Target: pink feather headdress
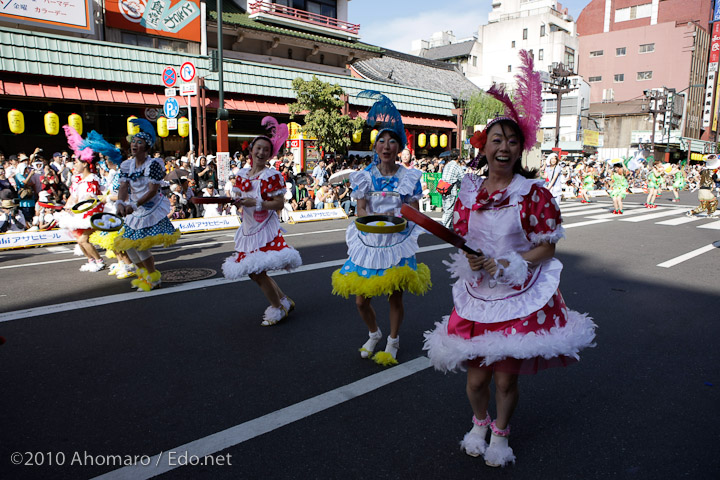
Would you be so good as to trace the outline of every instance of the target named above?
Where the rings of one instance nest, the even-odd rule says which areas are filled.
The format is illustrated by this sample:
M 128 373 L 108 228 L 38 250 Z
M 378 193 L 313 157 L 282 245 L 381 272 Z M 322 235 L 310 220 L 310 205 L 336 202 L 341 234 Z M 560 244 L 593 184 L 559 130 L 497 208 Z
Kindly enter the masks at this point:
M 85 162 L 92 163 L 94 157 L 93 156 L 94 152 L 91 148 L 87 147 L 80 149 L 84 141 L 80 134 L 72 127 L 68 125 L 64 125 L 63 128 L 67 138 L 68 144 L 75 154 L 76 158 Z
M 269 135 L 258 135 L 250 144 L 250 149 L 252 149 L 253 144 L 259 139 L 265 139 L 269 141 L 273 148 L 271 158 L 276 156 L 289 137 L 289 129 L 287 124 L 281 124 L 273 117 L 267 116 L 262 119 L 261 124 L 263 126 L 269 131 Z
M 496 122 L 505 119 L 509 119 L 517 123 L 524 135 L 524 150 L 528 150 L 535 146 L 537 133 L 542 115 L 542 83 L 539 72 L 534 71 L 534 60 L 530 53 L 524 49 L 519 52 L 522 63 L 520 67 L 520 71 L 515 77 L 517 81 L 517 88 L 515 92 L 516 99 L 515 104 L 505 90 L 504 86 L 494 84 L 486 93 L 492 96 L 504 104 L 505 108 L 504 116 L 493 119 L 486 125 L 485 132 Z

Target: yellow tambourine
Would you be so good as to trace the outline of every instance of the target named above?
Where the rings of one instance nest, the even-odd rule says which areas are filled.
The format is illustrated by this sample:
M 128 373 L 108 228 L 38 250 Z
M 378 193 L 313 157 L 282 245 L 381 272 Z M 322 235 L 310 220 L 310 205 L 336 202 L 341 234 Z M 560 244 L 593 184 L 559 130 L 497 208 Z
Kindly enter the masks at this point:
M 403 218 L 384 215 L 371 215 L 369 216 L 360 217 L 355 220 L 355 224 L 358 230 L 368 233 L 385 234 L 389 234 L 401 232 L 407 227 L 407 221 Z
M 82 214 L 87 212 L 95 208 L 98 202 L 97 198 L 93 199 L 90 199 L 77 203 L 71 207 L 72 213 L 77 214 Z

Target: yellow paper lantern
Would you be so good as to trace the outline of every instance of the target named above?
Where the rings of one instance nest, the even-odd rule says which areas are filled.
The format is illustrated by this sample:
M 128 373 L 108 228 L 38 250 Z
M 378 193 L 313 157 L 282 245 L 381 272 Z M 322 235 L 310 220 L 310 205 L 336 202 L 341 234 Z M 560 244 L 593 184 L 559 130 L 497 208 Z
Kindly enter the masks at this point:
M 426 146 L 427 142 L 427 138 L 425 133 L 422 133 L 418 135 L 418 145 L 420 148 L 424 148 Z
M 134 119 L 135 119 L 139 118 L 133 115 L 133 116 L 128 117 L 127 122 L 127 131 L 128 135 L 133 136 L 140 132 L 140 127 L 132 123 L 133 118 Z
M 77 131 L 77 133 L 81 135 L 83 131 L 83 127 L 82 118 L 81 116 L 75 113 L 72 113 L 72 114 L 68 116 L 68 125 L 72 127 L 73 129 Z
M 440 147 L 445 148 L 447 147 L 448 143 L 448 136 L 445 134 L 441 134 L 439 140 Z
M 378 134 L 378 130 L 377 129 L 373 129 L 371 132 L 370 137 L 371 142 L 373 145 L 375 141 Z
M 167 118 L 163 116 L 157 118 L 157 132 L 158 136 L 164 138 L 168 136 L 169 135 L 169 131 L 167 123 Z
M 360 130 L 356 131 L 352 134 L 352 140 L 354 143 L 358 143 L 361 141 L 362 135 L 362 131 Z
M 58 115 L 49 110 L 44 116 L 44 122 L 45 130 L 48 135 L 57 135 L 59 132 L 59 119 Z
M 430 137 L 430 144 L 431 148 L 436 148 L 438 145 L 438 138 L 437 134 L 431 134 Z
M 289 134 L 289 139 L 294 140 L 299 139 L 301 134 L 301 125 L 296 122 L 291 122 L 288 124 Z
M 10 131 L 15 134 L 22 134 L 24 131 L 24 117 L 23 113 L 17 110 L 13 109 L 8 112 L 8 120 Z
M 190 127 L 188 118 L 186 117 L 180 117 L 178 120 L 178 134 L 183 138 L 188 136 L 190 131 Z

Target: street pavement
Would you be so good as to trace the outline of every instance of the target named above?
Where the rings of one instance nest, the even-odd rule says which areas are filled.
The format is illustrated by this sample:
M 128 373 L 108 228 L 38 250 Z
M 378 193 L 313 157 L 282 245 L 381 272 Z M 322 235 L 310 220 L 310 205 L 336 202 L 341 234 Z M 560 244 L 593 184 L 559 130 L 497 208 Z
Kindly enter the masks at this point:
M 217 272 L 211 279 L 169 284 L 151 293 L 131 292 L 128 284 L 104 273 L 79 273 L 82 262 L 67 246 L 0 252 L 0 333 L 8 342 L 0 347 L 0 407 L 4 413 L 0 429 L 0 479 L 152 478 L 191 479 L 477 478 L 550 479 L 720 479 L 720 450 L 718 446 L 720 391 L 720 276 L 720 219 L 684 217 L 684 212 L 697 205 L 696 194 L 683 192 L 680 204 L 670 203 L 666 192 L 654 210 L 642 208 L 643 196 L 629 195 L 624 216 L 613 216 L 609 197 L 586 206 L 571 200 L 562 204 L 567 237 L 558 246 L 556 255 L 565 264 L 560 288 L 570 308 L 591 314 L 598 325 L 596 347 L 582 352 L 580 363 L 522 378 L 510 442 L 518 459 L 515 465 L 495 470 L 459 451 L 459 442 L 471 426 L 463 373 L 443 374 L 433 370 L 422 350 L 423 334 L 451 310 L 450 279 L 442 263 L 453 249 L 425 234 L 417 257 L 432 269 L 433 289 L 423 297 L 406 296 L 398 366 L 386 369 L 361 358 L 357 350 L 368 335 L 351 301 L 331 295 L 330 274 L 345 260 L 344 230 L 347 220 L 286 225 L 288 242 L 302 253 L 304 264 L 298 271 L 274 277 L 298 306 L 287 321 L 268 329 L 259 325 L 267 302 L 251 281 L 225 282 L 220 266 L 233 249 L 232 231 L 184 235 L 178 245 L 155 253 L 160 270 L 210 268 Z M 374 299 L 380 326 L 388 334 L 387 301 Z

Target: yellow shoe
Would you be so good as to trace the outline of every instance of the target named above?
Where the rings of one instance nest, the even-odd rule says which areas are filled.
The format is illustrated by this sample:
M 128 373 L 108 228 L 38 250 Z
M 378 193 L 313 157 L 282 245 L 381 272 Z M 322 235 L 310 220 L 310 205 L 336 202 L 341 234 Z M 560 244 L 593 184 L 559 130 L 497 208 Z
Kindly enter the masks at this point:
M 148 274 L 137 284 L 138 291 L 144 291 L 146 292 L 159 287 L 161 283 L 161 274 L 158 270 Z
M 138 278 L 134 279 L 136 280 L 131 281 L 131 285 L 134 287 L 139 287 L 141 283 L 145 283 L 145 278 L 148 274 L 146 269 L 144 268 L 139 268 L 136 273 Z

